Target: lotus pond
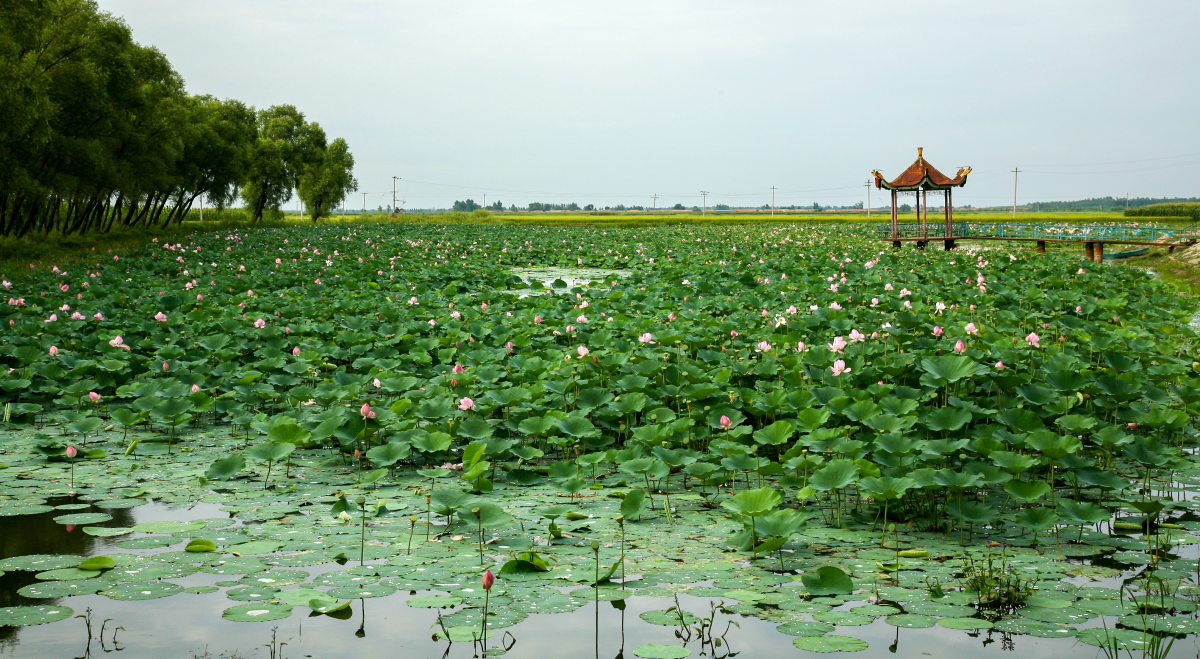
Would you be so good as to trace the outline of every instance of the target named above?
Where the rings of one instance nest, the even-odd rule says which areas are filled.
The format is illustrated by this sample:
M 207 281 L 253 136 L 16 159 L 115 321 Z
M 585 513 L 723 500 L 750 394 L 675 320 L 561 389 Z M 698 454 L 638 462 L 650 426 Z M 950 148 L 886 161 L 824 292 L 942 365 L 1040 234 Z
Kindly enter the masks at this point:
M 495 656 L 780 657 L 832 652 L 953 656 L 1018 649 L 1044 656 L 1193 656 L 1200 628 L 1200 529 L 1196 415 L 1200 398 L 1193 303 L 1143 272 L 1083 262 L 1073 250 L 1040 254 L 1024 249 L 893 250 L 861 228 L 793 225 L 621 229 L 376 225 L 197 233 L 181 243 L 36 267 L 5 277 L 0 392 L 0 654 L 22 657 L 98 655 L 119 650 L 126 656 Z

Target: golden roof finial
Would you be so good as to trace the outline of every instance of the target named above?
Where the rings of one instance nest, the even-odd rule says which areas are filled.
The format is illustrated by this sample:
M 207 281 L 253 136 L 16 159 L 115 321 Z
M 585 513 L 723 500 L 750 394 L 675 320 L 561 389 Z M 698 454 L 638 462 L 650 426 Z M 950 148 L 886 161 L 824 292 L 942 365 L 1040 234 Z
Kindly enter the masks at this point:
M 918 157 L 919 159 L 923 159 L 923 149 L 922 147 L 918 147 Z

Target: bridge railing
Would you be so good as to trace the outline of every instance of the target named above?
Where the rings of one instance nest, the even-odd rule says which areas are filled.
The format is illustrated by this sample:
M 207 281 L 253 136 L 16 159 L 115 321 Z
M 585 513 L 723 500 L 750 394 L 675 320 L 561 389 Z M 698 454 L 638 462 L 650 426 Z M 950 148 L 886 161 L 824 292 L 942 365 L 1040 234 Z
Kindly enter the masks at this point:
M 1071 241 L 1085 242 L 1094 241 L 1129 241 L 1146 242 L 1194 240 L 1200 239 L 1200 231 L 1195 224 L 1183 229 L 1151 226 L 1071 225 L 1031 224 L 996 222 L 954 222 L 952 226 L 953 238 L 984 238 Z M 880 238 L 945 238 L 945 223 L 930 223 L 925 228 L 919 223 L 900 223 L 894 235 L 890 224 L 877 225 L 876 229 Z

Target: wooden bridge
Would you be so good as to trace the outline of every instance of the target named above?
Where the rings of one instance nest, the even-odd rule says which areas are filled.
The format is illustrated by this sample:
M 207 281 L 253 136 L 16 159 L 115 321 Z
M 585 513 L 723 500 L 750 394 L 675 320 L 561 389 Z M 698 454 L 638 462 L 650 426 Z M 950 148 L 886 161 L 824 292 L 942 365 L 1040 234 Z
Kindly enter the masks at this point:
M 1179 246 L 1190 245 L 1200 240 L 1200 226 L 1193 224 L 1183 228 L 1143 226 L 1088 225 L 1068 224 L 1060 225 L 989 222 L 890 223 L 877 226 L 879 239 L 892 242 L 895 247 L 900 247 L 903 242 L 914 242 L 922 249 L 932 240 L 942 241 L 947 249 L 952 249 L 958 240 L 991 240 L 1036 242 L 1038 252 L 1044 252 L 1047 242 L 1084 244 L 1086 257 L 1099 263 L 1103 257 L 1105 244 L 1166 246 L 1171 253 Z

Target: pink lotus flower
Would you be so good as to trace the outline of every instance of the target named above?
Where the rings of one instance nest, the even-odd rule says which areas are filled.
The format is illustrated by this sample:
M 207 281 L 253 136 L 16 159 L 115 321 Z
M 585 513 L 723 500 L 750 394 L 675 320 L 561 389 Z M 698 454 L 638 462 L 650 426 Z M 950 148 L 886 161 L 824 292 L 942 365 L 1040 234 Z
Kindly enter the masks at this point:
M 719 420 L 719 426 L 724 429 L 728 430 L 730 428 L 734 425 L 731 419 L 727 415 L 722 415 Z
M 1025 340 L 1029 346 L 1040 348 L 1040 337 L 1035 333 L 1031 332 L 1025 339 Z
M 938 301 L 935 305 L 935 314 L 941 313 L 946 309 L 946 305 L 942 302 Z
M 494 584 L 495 578 L 489 568 L 484 574 L 482 578 L 482 586 L 485 591 L 489 591 Z
M 964 342 L 961 339 L 956 342 L 956 344 L 954 348 L 954 352 L 961 354 L 965 353 L 966 349 Z
M 48 354 L 52 357 L 57 356 L 59 353 L 59 349 L 54 345 L 52 345 L 49 349 Z
M 78 451 L 73 445 L 69 445 L 65 450 L 65 454 L 67 458 L 73 460 L 77 455 Z
M 94 391 L 90 391 L 88 395 L 90 401 L 94 403 L 98 402 L 101 397 L 98 393 Z
M 864 341 L 866 339 L 865 335 L 860 332 L 856 329 L 853 329 L 849 336 L 851 343 L 860 342 Z
M 109 341 L 109 345 L 113 347 L 121 347 L 123 342 L 123 338 L 119 335 Z
M 379 378 L 375 378 L 373 381 L 373 386 L 377 388 L 381 388 L 381 382 Z
M 943 333 L 943 329 L 939 326 L 935 326 L 932 332 L 932 334 L 936 337 L 940 337 Z
M 456 378 L 452 378 L 450 381 L 452 388 L 457 388 L 458 384 L 458 382 Z
M 1005 367 L 1002 361 L 998 361 L 995 365 L 995 369 L 1002 371 L 1006 368 Z
M 836 302 L 834 302 L 830 304 L 829 308 L 835 310 L 840 310 L 843 308 Z
M 543 321 L 541 317 L 539 316 L 535 316 L 534 319 L 534 323 L 537 324 L 541 324 Z
M 766 317 L 768 316 L 768 312 L 765 308 L 761 313 L 762 317 Z
M 885 291 L 890 291 L 894 290 L 894 288 L 892 284 L 888 282 L 885 286 Z
M 1081 305 L 1076 307 L 1076 311 L 1077 313 L 1081 313 L 1082 311 L 1082 307 Z
M 587 356 L 590 352 L 586 346 L 580 346 L 577 348 L 577 352 L 580 358 Z
M 440 467 L 444 469 L 456 470 L 460 470 L 464 467 L 462 463 L 454 463 L 446 462 Z
M 460 312 L 456 310 L 457 311 L 452 311 L 450 315 L 451 315 L 452 318 L 458 319 L 462 316 Z
M 360 414 L 364 420 L 372 418 L 376 418 L 376 412 L 372 411 L 368 403 L 364 403 L 360 410 Z
M 299 356 L 301 352 L 300 347 L 296 345 L 293 349 L 292 354 L 295 356 Z
M 191 388 L 192 393 L 196 393 L 200 392 L 200 389 L 198 385 L 194 384 L 193 384 Z
M 58 319 L 57 315 L 52 313 L 48 319 L 44 321 L 44 322 L 48 323 L 57 321 Z
M 899 294 L 899 297 L 902 298 L 911 295 L 911 291 L 910 291 L 906 288 L 902 288 Z
M 972 335 L 978 335 L 979 331 L 973 322 L 966 324 L 964 329 L 967 334 Z
M 428 322 L 428 324 L 432 327 L 436 326 L 436 321 L 432 319 L 431 318 Z
M 261 318 L 258 318 L 254 323 L 254 327 L 259 328 L 265 328 L 266 324 L 265 320 Z
M 574 328 L 573 325 L 567 325 L 565 329 L 566 332 L 569 333 L 573 332 Z
M 481 303 L 481 309 L 482 311 L 486 311 L 488 307 L 487 303 L 485 302 L 483 303 Z
M 1139 426 L 1137 422 L 1131 422 L 1127 424 L 1127 427 L 1131 429 L 1135 429 Z
M 452 373 L 456 374 L 460 374 L 465 372 L 465 368 L 460 364 L 456 364 L 451 369 Z
M 167 371 L 169 370 L 169 365 L 167 362 L 163 362 L 162 365 L 162 371 L 166 372 Z
M 874 297 L 873 297 L 870 302 L 871 302 L 871 306 L 874 307 L 878 305 L 879 303 L 879 299 Z
M 408 304 L 410 305 L 414 305 L 418 303 L 418 298 L 414 296 L 408 300 Z
M 773 347 L 766 341 L 760 341 L 756 347 L 756 352 L 769 352 Z
M 654 344 L 652 333 L 646 332 L 638 337 L 638 341 L 644 344 Z
M 801 353 L 806 351 L 806 346 L 805 342 L 801 341 L 796 344 L 796 352 Z
M 846 348 L 848 344 L 841 336 L 835 338 L 832 343 L 827 344 L 829 351 L 836 353 L 840 353 Z
M 104 320 L 104 316 L 100 313 L 99 312 L 93 315 L 93 319 L 97 321 L 102 321 Z
M 154 320 L 160 322 L 164 322 L 168 320 L 168 317 L 164 313 L 160 311 L 154 316 Z
M 671 311 L 668 315 L 668 320 L 673 322 L 676 318 L 675 314 Z M 765 311 L 764 314 L 765 316 Z
M 732 329 L 730 333 L 731 337 L 735 338 L 739 335 L 737 331 Z
M 838 360 L 835 361 L 831 368 L 832 376 L 837 377 L 844 373 L 848 373 L 852 370 L 846 367 L 844 360 Z
M 589 321 L 585 315 L 581 315 L 577 317 L 576 322 L 583 324 L 585 324 Z

